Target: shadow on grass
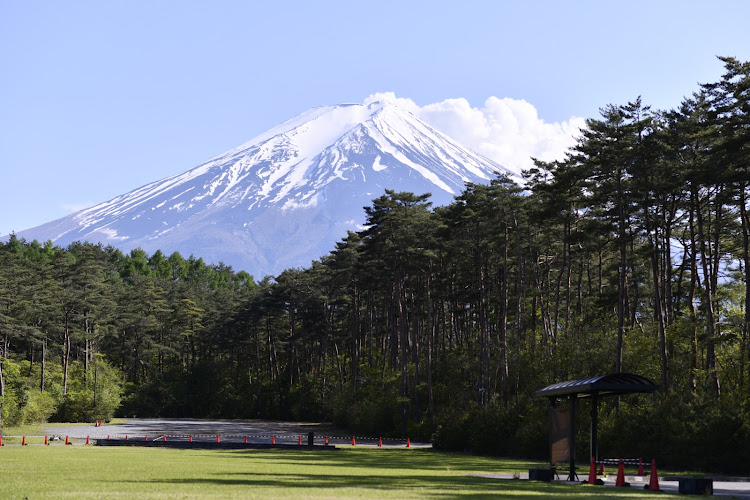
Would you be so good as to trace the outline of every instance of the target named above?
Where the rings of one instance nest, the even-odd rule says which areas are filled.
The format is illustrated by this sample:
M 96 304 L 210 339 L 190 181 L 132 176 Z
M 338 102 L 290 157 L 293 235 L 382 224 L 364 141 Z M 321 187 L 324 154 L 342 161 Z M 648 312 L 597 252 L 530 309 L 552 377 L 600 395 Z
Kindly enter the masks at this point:
M 592 489 L 595 487 L 549 484 L 520 480 L 501 480 L 477 477 L 419 475 L 399 477 L 386 477 L 374 475 L 339 476 L 335 475 L 299 474 L 267 474 L 245 473 L 242 478 L 161 479 L 148 482 L 159 484 L 191 484 L 203 486 L 219 486 L 299 490 L 312 490 L 325 497 L 338 490 L 352 489 L 359 490 L 364 494 L 367 489 L 371 495 L 384 498 L 395 497 L 410 492 L 422 498 L 509 498 L 530 499 L 575 498 L 579 497 L 625 499 L 639 498 L 644 496 L 643 490 L 614 490 L 610 488 Z
M 274 457 L 274 463 L 292 465 L 323 465 L 345 467 L 358 467 L 399 470 L 409 470 L 462 471 L 477 473 L 503 473 L 526 472 L 530 469 L 544 466 L 541 462 L 476 456 L 438 451 L 430 449 L 362 449 L 346 448 L 334 453 L 323 453 L 311 451 L 281 451 Z M 226 451 L 239 458 L 250 458 L 254 459 L 268 457 L 263 451 L 251 450 L 234 451 Z
M 281 494 L 287 489 L 289 496 L 336 496 L 352 496 L 350 490 L 360 491 L 358 495 L 382 498 L 412 496 L 423 498 L 509 498 L 539 499 L 584 497 L 595 498 L 640 498 L 654 494 L 643 490 L 544 483 L 524 480 L 487 478 L 465 475 L 471 473 L 514 473 L 539 463 L 477 457 L 424 450 L 362 450 L 346 449 L 336 454 L 307 451 L 225 451 L 221 454 L 247 460 L 247 471 L 228 471 L 190 478 L 180 477 L 155 479 L 144 482 L 156 484 L 190 484 L 204 487 L 267 488 Z

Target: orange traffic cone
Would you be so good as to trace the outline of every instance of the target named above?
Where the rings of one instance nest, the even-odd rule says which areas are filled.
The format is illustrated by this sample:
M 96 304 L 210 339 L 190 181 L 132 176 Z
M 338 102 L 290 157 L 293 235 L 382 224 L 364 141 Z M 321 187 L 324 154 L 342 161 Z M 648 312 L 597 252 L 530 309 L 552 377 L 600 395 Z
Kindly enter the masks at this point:
M 382 447 L 383 443 L 382 445 L 382 437 L 379 437 L 378 443 L 378 447 Z
M 248 440 L 246 434 L 244 437 L 244 444 L 247 444 Z
M 410 439 L 407 437 L 406 447 L 409 448 L 410 446 Z
M 354 435 L 352 438 L 352 442 L 351 444 L 352 446 L 356 446 L 356 441 Z
M 329 442 L 327 434 L 324 438 L 324 443 L 326 446 L 330 443 Z
M 86 443 L 84 444 L 89 445 L 90 445 L 90 440 L 88 435 L 87 434 Z
M 275 445 L 276 444 L 275 437 L 276 436 L 272 435 L 271 442 L 271 444 Z
M 220 442 L 220 438 L 219 435 L 216 435 L 216 443 L 219 443 Z
M 22 441 L 21 445 L 24 446 L 27 444 L 26 441 L 26 440 L 25 436 L 22 437 Z
M 302 445 L 301 435 L 299 435 L 298 438 L 298 445 Z
M 620 459 L 619 463 L 617 476 L 615 484 L 615 486 L 620 487 L 624 486 L 625 485 L 624 476 L 624 466 L 623 461 L 624 460 Z
M 649 490 L 654 491 L 660 491 L 658 479 L 658 475 L 656 466 L 655 459 L 652 459 L 651 469 L 650 480 L 648 487 Z
M 49 445 L 48 436 L 45 435 L 44 441 L 44 445 Z
M 167 441 L 167 439 L 166 435 L 163 435 L 163 441 Z
M 189 435 L 189 442 L 192 443 L 193 441 L 193 436 L 191 435 Z
M 67 437 L 66 435 L 65 441 L 65 445 L 69 445 L 70 444 L 69 439 L 68 435 Z
M 592 456 L 590 463 L 590 470 L 588 479 L 587 483 L 592 485 L 597 483 L 596 482 L 597 477 L 595 460 Z
M 148 437 L 146 434 L 144 437 L 144 441 L 148 441 Z

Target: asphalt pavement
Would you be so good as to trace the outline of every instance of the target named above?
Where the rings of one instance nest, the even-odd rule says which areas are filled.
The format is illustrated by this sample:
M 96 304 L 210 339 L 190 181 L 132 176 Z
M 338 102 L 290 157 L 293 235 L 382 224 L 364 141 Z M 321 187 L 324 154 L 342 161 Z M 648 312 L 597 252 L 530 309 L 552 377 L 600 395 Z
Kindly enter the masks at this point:
M 351 445 L 353 437 L 357 446 L 377 446 L 380 436 L 355 436 L 336 429 L 329 424 L 256 420 L 155 419 L 145 418 L 118 419 L 114 423 L 98 426 L 94 424 L 88 425 L 50 426 L 47 430 L 48 434 L 63 440 L 68 436 L 71 440 L 100 439 L 125 439 L 155 440 L 164 437 L 175 439 L 215 440 L 217 436 L 224 442 L 239 442 L 247 439 L 247 443 L 270 443 L 272 439 L 277 444 L 297 444 L 300 440 L 306 445 L 309 432 L 314 432 L 316 443 L 322 443 L 326 436 L 331 445 Z M 405 446 L 407 440 L 382 438 L 383 447 Z M 412 447 L 430 447 L 429 443 L 409 443 Z
M 713 496 L 720 497 L 750 500 L 750 478 L 734 478 L 730 481 L 723 481 L 719 479 L 714 479 L 713 484 Z M 631 490 L 637 491 L 643 490 L 645 485 L 649 484 L 649 476 L 628 476 L 623 479 L 631 486 L 623 488 L 624 491 Z M 520 480 L 528 480 L 528 473 L 522 473 L 518 476 L 506 473 L 500 474 L 471 474 L 474 476 L 489 478 L 509 480 L 515 479 Z M 659 489 L 667 493 L 675 494 L 679 494 L 679 481 L 675 480 L 659 480 Z M 595 488 L 610 487 L 615 489 L 615 476 L 610 476 L 603 479 L 604 485 L 600 486 L 585 486 L 588 495 Z M 553 482 L 560 484 L 567 484 L 572 486 L 581 486 L 581 481 L 570 481 L 562 480 Z

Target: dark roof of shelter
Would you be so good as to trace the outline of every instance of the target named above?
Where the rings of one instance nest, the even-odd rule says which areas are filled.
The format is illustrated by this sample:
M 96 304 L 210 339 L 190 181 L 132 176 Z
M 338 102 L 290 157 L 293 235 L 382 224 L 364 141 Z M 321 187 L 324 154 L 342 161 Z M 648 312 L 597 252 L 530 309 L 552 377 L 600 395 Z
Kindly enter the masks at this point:
M 658 386 L 648 379 L 638 375 L 627 373 L 618 373 L 616 374 L 603 375 L 584 379 L 559 382 L 548 386 L 535 392 L 535 396 L 553 398 L 559 396 L 575 395 L 579 398 L 596 396 L 600 397 L 621 395 L 639 392 L 652 392 L 658 389 Z

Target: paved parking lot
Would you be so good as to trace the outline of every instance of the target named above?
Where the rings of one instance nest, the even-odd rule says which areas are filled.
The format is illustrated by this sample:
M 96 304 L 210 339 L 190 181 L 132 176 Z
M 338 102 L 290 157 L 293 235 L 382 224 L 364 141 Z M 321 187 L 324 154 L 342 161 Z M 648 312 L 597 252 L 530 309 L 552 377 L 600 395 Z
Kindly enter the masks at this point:
M 204 440 L 215 439 L 218 434 L 222 441 L 244 441 L 246 436 L 248 443 L 270 443 L 272 436 L 277 444 L 297 444 L 300 439 L 306 445 L 309 432 L 315 432 L 315 442 L 321 444 L 327 435 L 331 444 L 344 445 L 351 445 L 352 435 L 339 430 L 328 424 L 284 422 L 257 420 L 244 421 L 238 420 L 165 419 L 164 419 L 118 418 L 116 424 L 105 424 L 100 427 L 93 425 L 76 425 L 48 427 L 49 436 L 55 435 L 63 439 L 68 436 L 72 439 L 84 440 L 88 438 L 93 439 L 119 438 L 155 440 L 163 436 L 187 439 L 190 435 L 196 440 Z M 357 446 L 377 445 L 378 437 L 368 437 L 356 436 Z M 405 440 L 383 439 L 383 446 L 405 446 Z M 429 447 L 429 443 L 414 443 L 410 446 Z

